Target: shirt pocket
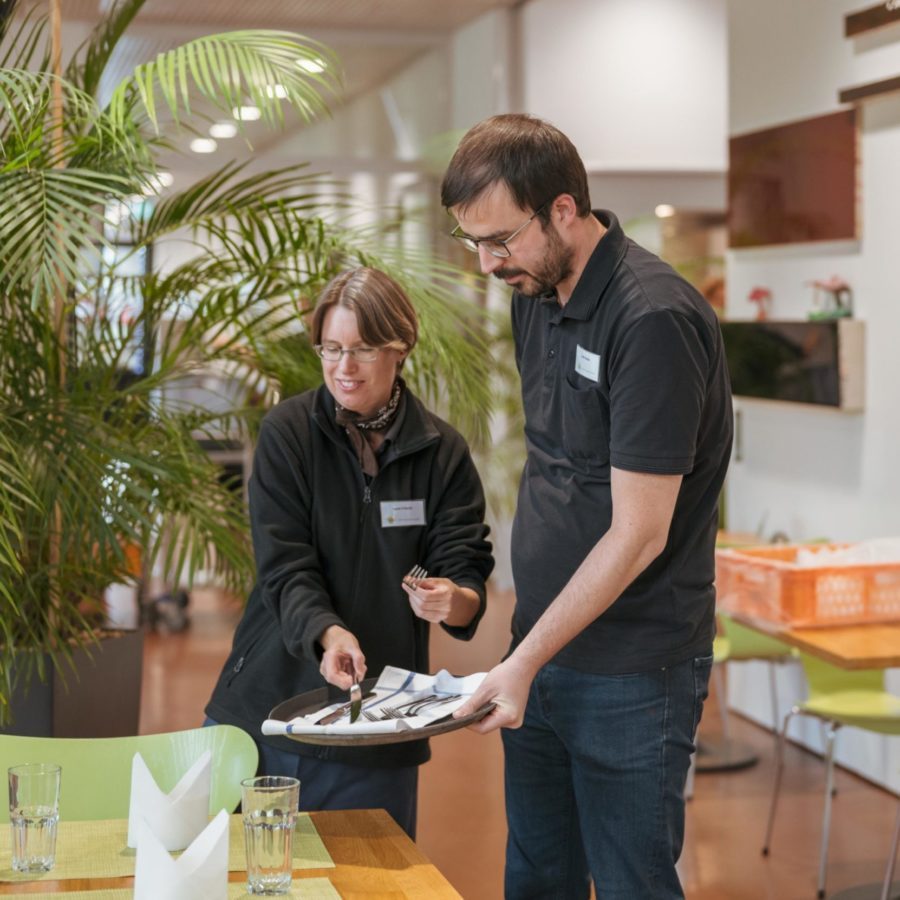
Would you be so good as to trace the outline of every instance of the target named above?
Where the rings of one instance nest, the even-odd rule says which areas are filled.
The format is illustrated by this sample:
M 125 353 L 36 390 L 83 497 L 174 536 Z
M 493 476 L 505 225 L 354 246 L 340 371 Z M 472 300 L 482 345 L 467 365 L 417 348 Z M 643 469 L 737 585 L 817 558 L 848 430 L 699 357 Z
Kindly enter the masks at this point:
M 609 440 L 604 399 L 596 384 L 576 373 L 568 373 L 563 380 L 562 391 L 562 445 L 567 454 L 574 458 L 585 459 L 601 464 L 609 462 Z

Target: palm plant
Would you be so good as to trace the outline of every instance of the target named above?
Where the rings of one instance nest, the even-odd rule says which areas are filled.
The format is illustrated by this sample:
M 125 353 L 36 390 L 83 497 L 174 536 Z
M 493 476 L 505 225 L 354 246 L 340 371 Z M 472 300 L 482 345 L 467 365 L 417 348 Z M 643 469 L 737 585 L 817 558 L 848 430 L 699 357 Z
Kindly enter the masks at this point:
M 406 285 L 422 318 L 422 346 L 413 357 L 408 378 L 431 402 L 438 402 L 472 439 L 484 438 L 489 407 L 489 358 L 476 308 L 459 300 L 457 270 L 393 246 L 378 233 L 343 226 L 341 191 L 300 166 L 252 175 L 234 162 L 153 204 L 134 202 L 154 185 L 165 133 L 200 122 L 199 107 L 227 110 L 251 100 L 277 126 L 286 104 L 305 120 L 324 113 L 336 87 L 336 63 L 328 49 L 289 32 L 245 31 L 199 38 L 141 65 L 101 102 L 99 87 L 112 52 L 144 0 L 120 0 L 62 74 L 54 71 L 42 19 L 0 19 L 0 721 L 5 715 L 13 682 L 42 672 L 44 652 L 61 659 L 92 640 L 103 588 L 129 575 L 128 544 L 143 548 L 144 564 L 191 577 L 200 568 L 213 568 L 235 588 L 244 584 L 253 570 L 242 499 L 221 482 L 197 437 L 246 432 L 288 381 L 296 388 L 318 382 L 319 374 L 303 329 L 303 317 L 324 281 L 347 264 L 379 264 Z M 210 408 L 174 399 L 179 385 L 212 365 L 226 371 L 242 390 Z M 176 234 L 193 238 L 193 257 L 163 272 L 135 270 L 134 258 Z M 327 63 L 323 73 L 311 74 L 296 64 L 313 58 Z M 127 242 L 127 252 L 108 253 L 113 237 Z M 285 85 L 284 98 L 269 96 L 271 83 Z

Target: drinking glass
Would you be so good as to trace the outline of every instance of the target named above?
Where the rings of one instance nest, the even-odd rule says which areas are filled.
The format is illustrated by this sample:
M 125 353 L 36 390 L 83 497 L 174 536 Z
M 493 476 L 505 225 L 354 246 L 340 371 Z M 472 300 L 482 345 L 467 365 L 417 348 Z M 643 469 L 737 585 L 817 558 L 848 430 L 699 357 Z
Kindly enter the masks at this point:
M 29 873 L 49 871 L 55 864 L 56 839 L 59 816 L 59 800 L 61 769 L 60 765 L 45 763 L 33 763 L 13 766 L 8 769 L 9 807 L 12 853 L 12 868 L 17 871 Z
M 296 778 L 281 776 L 261 776 L 242 780 L 242 808 L 247 860 L 248 892 L 257 895 L 282 895 L 291 891 L 293 837 L 299 802 L 300 781 Z

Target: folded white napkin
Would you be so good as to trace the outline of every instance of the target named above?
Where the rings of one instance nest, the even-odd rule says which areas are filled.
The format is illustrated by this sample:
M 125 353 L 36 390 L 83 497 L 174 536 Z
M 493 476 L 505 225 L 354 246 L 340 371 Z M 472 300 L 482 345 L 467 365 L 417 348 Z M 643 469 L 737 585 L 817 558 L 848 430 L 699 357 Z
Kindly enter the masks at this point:
M 223 808 L 178 859 L 172 858 L 146 821 L 142 821 L 137 827 L 137 850 L 135 867 L 134 900 L 226 900 L 228 893 L 229 815 Z
M 351 725 L 348 714 L 329 725 L 316 724 L 319 720 L 327 716 L 329 712 L 345 706 L 346 702 L 335 703 L 310 715 L 297 717 L 287 722 L 269 719 L 262 723 L 261 732 L 266 735 L 358 735 L 388 733 L 424 727 L 438 719 L 448 716 L 464 704 L 480 685 L 487 673 L 477 673 L 459 677 L 450 675 L 445 669 L 434 675 L 417 673 L 395 667 L 385 667 L 372 691 L 374 695 L 363 701 L 363 710 L 377 714 L 381 708 L 399 706 L 432 694 L 460 695 L 458 699 L 424 707 L 420 714 L 412 717 L 372 722 L 363 717 Z
M 138 825 L 145 820 L 161 844 L 168 851 L 183 850 L 207 827 L 209 813 L 211 770 L 211 753 L 207 749 L 183 776 L 170 794 L 165 794 L 158 786 L 140 754 L 136 753 L 133 759 L 128 832 L 128 847 L 137 848 Z

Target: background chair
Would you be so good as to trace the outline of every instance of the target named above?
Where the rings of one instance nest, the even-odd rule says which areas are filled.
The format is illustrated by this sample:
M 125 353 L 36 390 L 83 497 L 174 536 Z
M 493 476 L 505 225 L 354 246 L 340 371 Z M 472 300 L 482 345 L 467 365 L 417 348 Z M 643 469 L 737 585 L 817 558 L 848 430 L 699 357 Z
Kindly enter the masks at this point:
M 61 765 L 60 817 L 69 820 L 96 820 L 128 817 L 133 755 L 139 751 L 161 789 L 168 792 L 206 749 L 212 752 L 210 808 L 213 813 L 223 808 L 233 812 L 240 800 L 240 781 L 256 774 L 259 752 L 251 736 L 239 728 L 229 725 L 217 725 L 189 730 L 161 734 L 95 739 L 32 737 L 0 734 L 0 771 L 20 763 L 53 762 Z M 8 822 L 8 807 L 4 802 L 0 807 L 0 822 Z
M 900 807 L 898 807 L 898 813 L 896 819 L 892 838 L 889 850 L 889 855 L 881 892 L 879 900 L 890 900 L 891 896 L 895 860 L 900 842 Z
M 779 741 L 775 777 L 763 852 L 768 856 L 783 769 L 783 759 L 788 727 L 793 716 L 799 714 L 817 717 L 826 724 L 825 743 L 826 782 L 817 894 L 819 898 L 825 897 L 825 880 L 833 791 L 834 746 L 837 731 L 843 726 L 851 726 L 887 735 L 900 735 L 900 698 L 884 689 L 884 670 L 845 670 L 804 653 L 799 653 L 809 687 L 809 698 L 794 706 L 785 718 Z
M 714 663 L 712 675 L 722 728 L 722 741 L 715 743 L 707 741 L 701 741 L 696 766 L 698 772 L 741 768 L 756 763 L 757 756 L 750 749 L 735 743 L 731 738 L 725 685 L 723 671 L 726 663 L 759 660 L 768 662 L 770 696 L 772 705 L 773 729 L 777 740 L 779 715 L 774 664 L 796 659 L 796 651 L 785 643 L 739 623 L 725 614 L 719 613 L 717 617 L 718 631 L 713 647 Z

